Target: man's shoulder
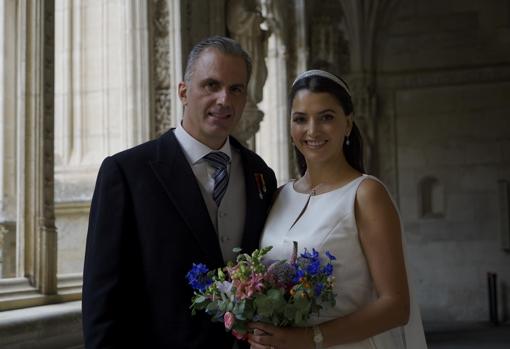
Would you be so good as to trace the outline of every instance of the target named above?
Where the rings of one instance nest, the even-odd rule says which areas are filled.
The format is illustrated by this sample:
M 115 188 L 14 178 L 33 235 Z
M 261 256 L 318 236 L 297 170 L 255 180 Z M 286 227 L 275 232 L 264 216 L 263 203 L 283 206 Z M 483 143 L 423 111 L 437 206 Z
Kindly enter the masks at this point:
M 119 152 L 111 156 L 115 160 L 122 163 L 126 162 L 139 161 L 156 161 L 160 157 L 160 153 L 163 147 L 167 146 L 171 146 L 172 131 L 168 131 L 162 135 L 152 140 L 150 140 L 125 150 Z

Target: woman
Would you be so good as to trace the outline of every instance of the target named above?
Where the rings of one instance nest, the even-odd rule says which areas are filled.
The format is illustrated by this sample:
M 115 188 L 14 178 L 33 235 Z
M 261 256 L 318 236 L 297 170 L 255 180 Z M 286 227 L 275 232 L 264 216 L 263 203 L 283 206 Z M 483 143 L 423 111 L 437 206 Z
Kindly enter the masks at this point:
M 335 257 L 334 266 L 336 306 L 322 311 L 310 320 L 310 328 L 280 328 L 260 323 L 250 324 L 255 332 L 248 338 L 252 348 L 307 348 L 334 348 L 421 349 L 426 347 L 419 311 L 410 297 L 402 243 L 400 220 L 396 208 L 383 184 L 375 178 L 364 174 L 360 133 L 353 121 L 353 104 L 347 84 L 336 76 L 324 71 L 312 70 L 300 75 L 293 84 L 290 96 L 291 112 L 291 136 L 297 152 L 302 177 L 283 186 L 270 213 L 261 242 L 262 246 L 274 246 L 267 258 L 274 259 L 289 258 L 292 248 L 292 241 L 298 241 L 300 250 L 313 248 L 322 253 L 329 250 Z

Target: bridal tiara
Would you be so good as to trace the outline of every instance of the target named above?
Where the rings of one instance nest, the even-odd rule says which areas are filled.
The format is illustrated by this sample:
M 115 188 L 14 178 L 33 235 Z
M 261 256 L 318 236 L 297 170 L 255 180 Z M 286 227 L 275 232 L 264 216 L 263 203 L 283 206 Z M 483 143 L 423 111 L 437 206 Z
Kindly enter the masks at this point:
M 308 70 L 299 75 L 294 81 L 292 85 L 293 86 L 300 80 L 308 77 L 319 76 L 331 80 L 341 86 L 347 93 L 350 97 L 352 97 L 349 89 L 346 83 L 336 76 L 328 72 L 321 70 Z

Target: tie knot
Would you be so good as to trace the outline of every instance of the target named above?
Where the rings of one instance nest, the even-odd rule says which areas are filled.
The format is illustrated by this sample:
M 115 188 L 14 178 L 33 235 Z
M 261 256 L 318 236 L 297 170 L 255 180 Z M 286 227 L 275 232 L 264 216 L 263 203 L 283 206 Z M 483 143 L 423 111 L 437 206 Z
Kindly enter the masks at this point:
M 214 152 L 211 152 L 204 156 L 204 159 L 207 160 L 210 165 L 216 169 L 221 169 L 226 168 L 227 164 L 229 163 L 230 159 L 228 155 L 222 152 L 218 151 Z

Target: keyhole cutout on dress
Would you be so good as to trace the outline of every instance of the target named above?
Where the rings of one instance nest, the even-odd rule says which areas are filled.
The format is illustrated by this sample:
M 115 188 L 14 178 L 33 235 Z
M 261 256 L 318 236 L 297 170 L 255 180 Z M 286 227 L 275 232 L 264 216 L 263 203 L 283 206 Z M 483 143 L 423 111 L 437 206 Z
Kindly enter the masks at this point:
M 293 228 L 296 223 L 298 222 L 305 212 L 309 204 L 310 200 L 313 195 L 315 195 L 315 191 L 312 191 L 308 197 L 308 198 L 303 208 L 300 212 L 296 219 L 295 219 L 293 223 L 289 229 L 289 231 Z

